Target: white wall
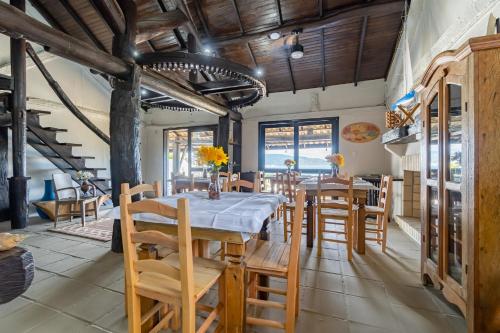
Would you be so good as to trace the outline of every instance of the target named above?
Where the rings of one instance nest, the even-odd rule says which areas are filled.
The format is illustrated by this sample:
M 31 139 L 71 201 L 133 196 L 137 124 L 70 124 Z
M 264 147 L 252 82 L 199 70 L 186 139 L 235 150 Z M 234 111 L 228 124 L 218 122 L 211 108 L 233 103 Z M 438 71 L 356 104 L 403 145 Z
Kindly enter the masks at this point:
M 51 115 L 41 116 L 41 125 L 46 126 L 68 129 L 68 133 L 57 133 L 57 140 L 63 142 L 80 143 L 84 146 L 72 148 L 74 155 L 94 156 L 96 160 L 87 160 L 86 164 L 90 167 L 103 167 L 108 168 L 105 172 L 100 170 L 98 175 L 109 178 L 109 147 L 74 116 L 60 102 L 36 67 L 28 60 L 27 65 L 27 108 L 50 111 Z M 90 73 L 89 69 L 53 55 L 43 52 L 40 56 L 48 70 L 70 98 L 91 121 L 105 133 L 109 133 L 109 116 L 110 88 L 107 83 Z M 30 146 L 27 147 L 27 175 L 32 178 L 29 182 L 30 191 L 29 196 L 30 200 L 37 200 L 43 195 L 44 187 L 43 179 L 50 179 L 53 173 L 62 172 Z M 9 48 L 9 39 L 0 34 L 0 49 Z M 10 75 L 9 59 L 6 64 L 0 68 L 0 73 Z M 12 170 L 11 151 L 9 151 L 9 177 L 12 176 Z
M 252 107 L 243 109 L 242 171 L 256 171 L 258 164 L 258 122 L 271 120 L 339 117 L 340 130 L 346 125 L 354 122 L 363 121 L 374 122 L 382 131 L 384 124 L 384 80 L 379 80 L 362 82 L 356 87 L 351 84 L 327 87 L 326 92 L 319 89 L 300 90 L 295 94 L 288 92 L 271 94 Z M 189 113 L 181 113 L 158 110 L 146 115 L 144 119 L 143 144 L 142 154 L 144 179 L 148 181 L 163 179 L 163 129 L 167 128 L 213 124 L 218 124 L 218 117 L 203 112 Z M 340 151 L 346 155 L 346 165 L 345 170 L 352 174 L 383 173 L 389 170 L 389 155 L 377 139 L 369 143 L 359 144 L 347 142 L 340 137 Z

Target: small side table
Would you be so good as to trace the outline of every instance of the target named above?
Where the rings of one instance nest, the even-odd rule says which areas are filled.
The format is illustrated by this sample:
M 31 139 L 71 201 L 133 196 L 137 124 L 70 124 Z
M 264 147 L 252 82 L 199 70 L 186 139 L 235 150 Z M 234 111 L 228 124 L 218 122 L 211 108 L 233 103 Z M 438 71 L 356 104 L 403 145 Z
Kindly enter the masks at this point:
M 34 276 L 34 263 L 32 253 L 20 247 L 15 247 L 9 250 L 0 252 L 0 305 L 9 302 L 25 292 L 31 284 Z

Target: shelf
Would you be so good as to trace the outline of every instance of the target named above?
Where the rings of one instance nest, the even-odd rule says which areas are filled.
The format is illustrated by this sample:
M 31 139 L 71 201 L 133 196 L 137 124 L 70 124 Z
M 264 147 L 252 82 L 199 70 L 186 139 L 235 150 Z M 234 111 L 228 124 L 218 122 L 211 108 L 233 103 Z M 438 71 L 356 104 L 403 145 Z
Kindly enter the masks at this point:
M 387 132 L 382 135 L 382 144 L 402 144 L 414 142 L 418 142 L 420 139 L 421 126 L 421 122 L 417 121 L 415 124 L 403 126 L 404 127 L 393 129 Z

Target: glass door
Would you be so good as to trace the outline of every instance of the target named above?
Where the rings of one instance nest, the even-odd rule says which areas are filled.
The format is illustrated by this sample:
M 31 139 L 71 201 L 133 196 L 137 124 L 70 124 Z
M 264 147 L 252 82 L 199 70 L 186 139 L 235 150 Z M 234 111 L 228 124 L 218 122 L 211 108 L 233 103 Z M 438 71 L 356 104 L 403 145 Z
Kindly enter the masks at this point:
M 427 245 L 426 254 L 429 264 L 433 267 L 435 272 L 439 275 L 440 259 L 440 255 L 442 228 L 442 213 L 441 215 L 442 200 L 440 190 L 440 179 L 441 151 L 441 128 L 440 124 L 441 112 L 441 100 L 439 90 L 440 82 L 438 82 L 435 87 L 430 93 L 426 104 L 427 108 L 426 112 L 427 116 L 426 123 L 426 168 L 425 172 L 426 176 L 426 197 L 427 229 L 425 232 L 427 240 Z
M 443 193 L 445 205 L 444 210 L 444 221 L 443 274 L 450 287 L 463 296 L 463 287 L 466 280 L 465 275 L 465 254 L 467 250 L 465 245 L 466 216 L 463 209 L 466 198 L 464 175 L 463 155 L 466 151 L 465 146 L 463 119 L 465 102 L 464 101 L 463 84 L 464 77 L 450 74 L 445 78 L 444 90 L 445 96 L 444 100 L 445 112 L 443 123 L 444 127 L 443 160 L 444 167 L 443 178 Z

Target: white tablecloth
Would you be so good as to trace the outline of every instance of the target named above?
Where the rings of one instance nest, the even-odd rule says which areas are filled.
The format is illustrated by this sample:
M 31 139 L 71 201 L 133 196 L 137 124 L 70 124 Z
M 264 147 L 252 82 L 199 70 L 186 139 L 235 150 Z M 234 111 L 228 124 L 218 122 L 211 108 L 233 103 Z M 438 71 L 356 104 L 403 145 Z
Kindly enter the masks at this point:
M 260 232 L 264 221 L 278 208 L 279 204 L 286 200 L 284 196 L 275 194 L 259 193 L 222 192 L 220 200 L 208 200 L 208 192 L 188 192 L 165 197 L 154 199 L 171 206 L 176 207 L 178 198 L 188 198 L 190 215 L 191 226 L 196 227 L 218 229 L 252 234 Z M 148 214 L 134 214 L 134 219 L 149 222 L 156 222 L 175 224 L 176 221 L 154 214 L 146 213 Z M 112 211 L 112 215 L 114 219 L 120 219 L 120 211 L 119 207 L 114 207 Z

